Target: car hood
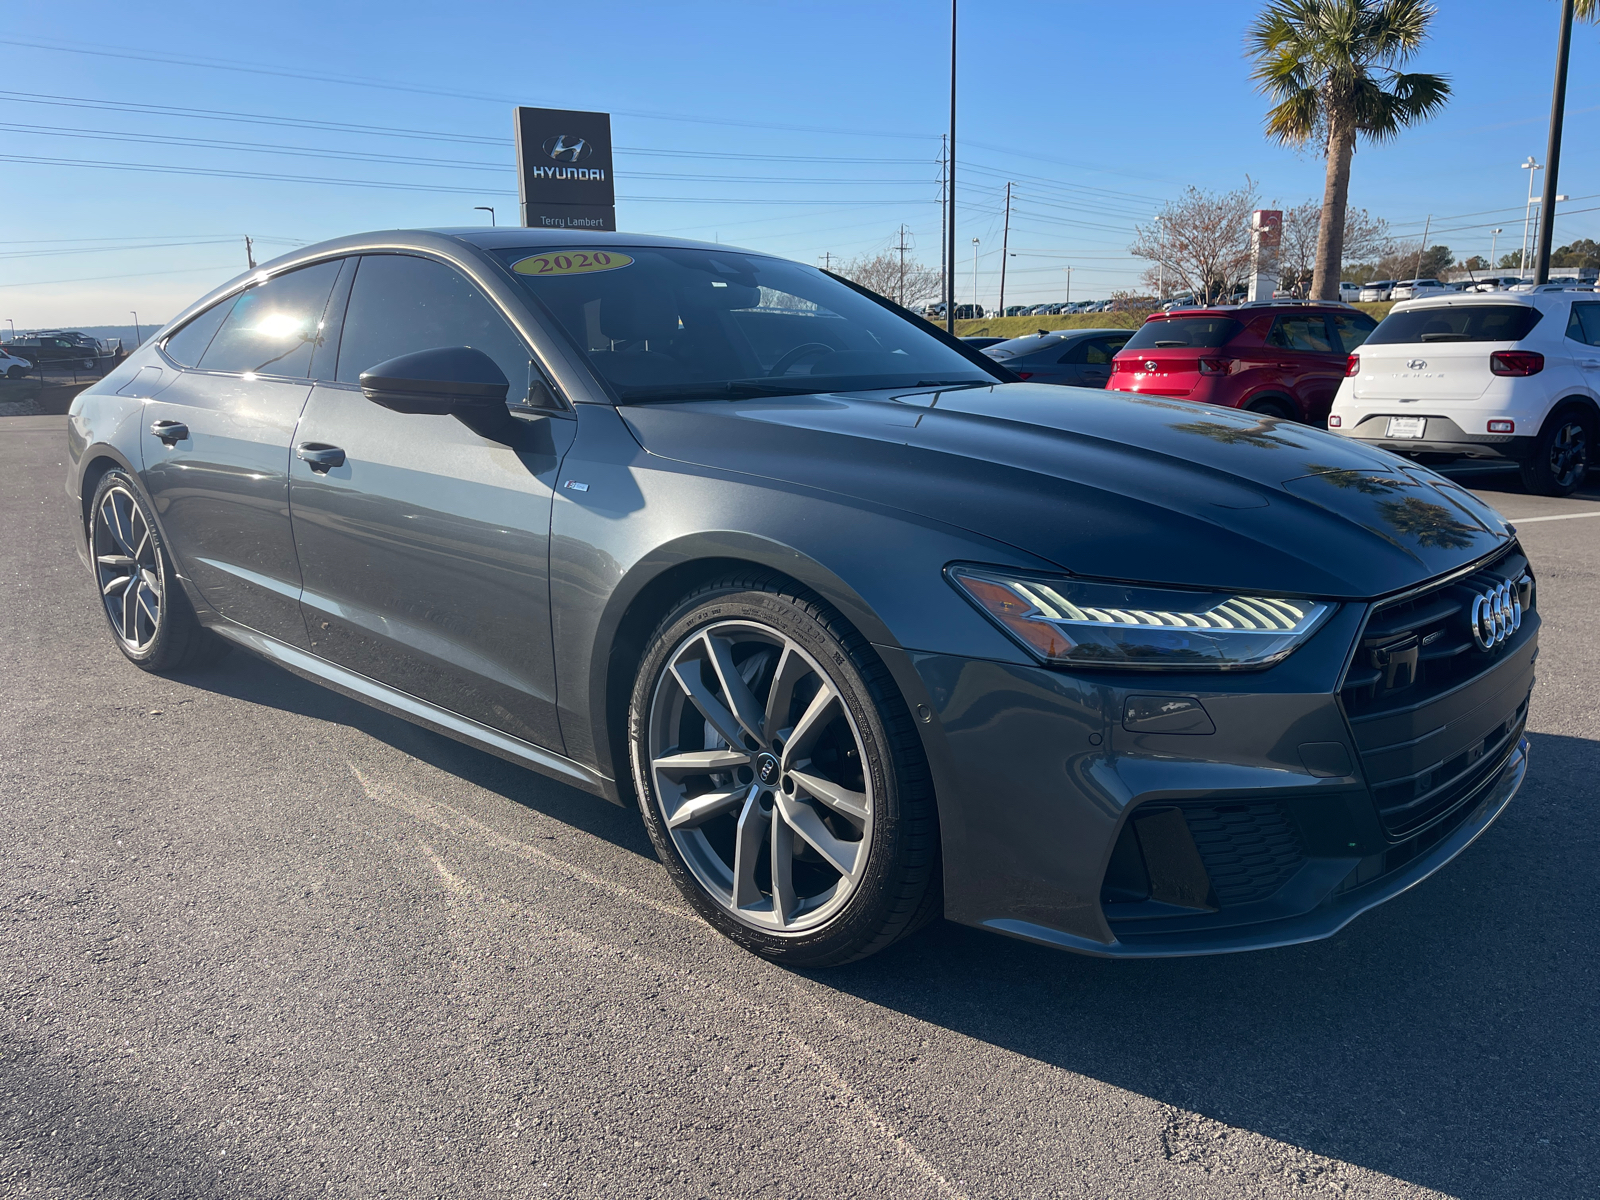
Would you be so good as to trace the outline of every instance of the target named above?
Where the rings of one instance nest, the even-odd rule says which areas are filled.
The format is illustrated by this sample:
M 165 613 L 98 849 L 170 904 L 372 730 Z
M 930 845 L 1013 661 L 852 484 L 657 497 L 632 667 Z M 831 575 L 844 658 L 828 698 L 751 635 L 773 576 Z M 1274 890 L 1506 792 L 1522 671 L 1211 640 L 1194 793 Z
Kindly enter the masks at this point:
M 1081 576 L 1353 598 L 1383 595 L 1474 561 L 1511 539 L 1499 515 L 1455 484 L 1398 457 L 1294 423 L 1234 410 L 1102 391 L 1021 383 L 907 394 L 881 392 L 625 406 L 620 411 L 647 452 L 666 458 L 805 486 L 941 521 L 1011 545 Z

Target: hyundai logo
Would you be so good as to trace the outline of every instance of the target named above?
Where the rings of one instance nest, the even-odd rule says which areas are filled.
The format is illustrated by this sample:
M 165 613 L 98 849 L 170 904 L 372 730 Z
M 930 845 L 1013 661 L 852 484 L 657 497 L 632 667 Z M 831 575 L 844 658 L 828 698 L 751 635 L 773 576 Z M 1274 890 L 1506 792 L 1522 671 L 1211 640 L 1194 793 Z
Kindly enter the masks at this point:
M 553 160 L 575 163 L 582 162 L 591 156 L 593 148 L 587 140 L 569 135 L 558 135 L 544 140 L 543 151 Z
M 1414 371 L 1421 371 L 1427 369 L 1427 360 L 1413 359 L 1406 363 L 1407 368 Z
M 1496 585 L 1485 589 L 1474 597 L 1470 609 L 1470 624 L 1472 636 L 1479 649 L 1485 652 L 1492 651 L 1519 629 L 1522 619 L 1522 609 L 1519 586 L 1509 581 L 1503 581 Z
M 1159 366 L 1155 360 L 1148 360 L 1143 363 L 1144 370 L 1147 372 L 1155 372 Z

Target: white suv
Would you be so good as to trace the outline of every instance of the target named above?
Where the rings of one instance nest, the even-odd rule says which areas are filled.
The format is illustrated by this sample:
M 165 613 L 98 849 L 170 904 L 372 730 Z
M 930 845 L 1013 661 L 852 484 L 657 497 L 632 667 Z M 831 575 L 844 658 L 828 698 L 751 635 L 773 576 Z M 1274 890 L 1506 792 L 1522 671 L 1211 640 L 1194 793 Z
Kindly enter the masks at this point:
M 1395 301 L 1417 299 L 1444 294 L 1454 290 L 1436 279 L 1423 279 L 1419 278 L 1397 282 L 1392 288 L 1389 298 Z
M 1330 430 L 1408 456 L 1440 461 L 1440 456 L 1510 459 L 1519 463 L 1527 490 L 1545 495 L 1567 495 L 1582 485 L 1600 435 L 1600 289 L 1545 285 L 1525 292 L 1453 295 L 1399 303 L 1350 358 L 1328 420 Z

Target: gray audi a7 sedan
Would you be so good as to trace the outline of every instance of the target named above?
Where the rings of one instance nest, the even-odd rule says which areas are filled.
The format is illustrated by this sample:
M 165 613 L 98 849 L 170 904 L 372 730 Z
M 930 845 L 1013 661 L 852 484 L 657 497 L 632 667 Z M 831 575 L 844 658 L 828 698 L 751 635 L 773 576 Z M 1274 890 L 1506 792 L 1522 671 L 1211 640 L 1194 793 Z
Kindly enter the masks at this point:
M 621 234 L 478 229 L 372 232 L 298 250 L 207 295 L 72 405 L 67 485 L 80 546 L 118 648 L 140 668 L 166 672 L 238 645 L 332 688 L 619 804 L 636 803 L 667 872 L 704 919 L 750 950 L 792 965 L 839 964 L 877 951 L 936 916 L 1104 957 L 1186 955 L 1281 945 L 1324 937 L 1443 866 L 1488 828 L 1523 780 L 1538 625 L 1533 574 L 1510 526 L 1460 487 L 1406 460 L 1273 417 L 1102 391 L 1032 384 L 881 298 L 819 269 L 732 247 Z

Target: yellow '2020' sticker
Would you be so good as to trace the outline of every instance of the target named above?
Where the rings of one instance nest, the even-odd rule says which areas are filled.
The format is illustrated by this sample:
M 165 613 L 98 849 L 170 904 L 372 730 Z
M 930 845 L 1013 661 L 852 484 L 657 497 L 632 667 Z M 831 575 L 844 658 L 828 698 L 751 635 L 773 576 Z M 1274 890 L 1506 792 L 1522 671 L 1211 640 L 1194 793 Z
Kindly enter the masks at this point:
M 513 272 L 531 276 L 567 275 L 615 270 L 632 264 L 635 260 L 627 254 L 597 250 L 577 250 L 557 253 L 545 253 L 520 260 L 513 265 Z

